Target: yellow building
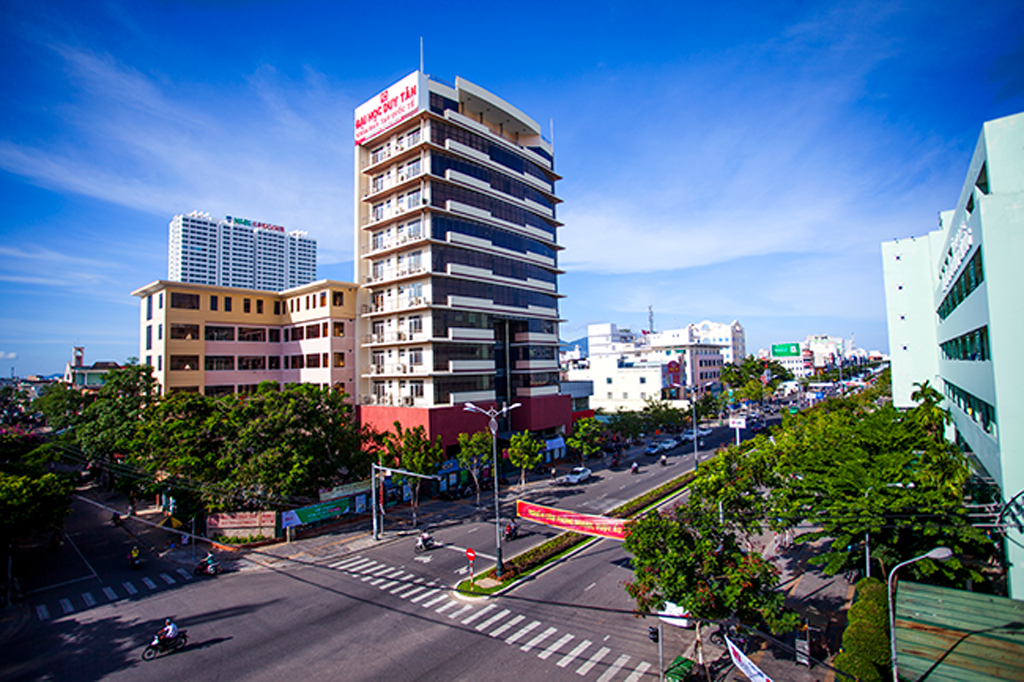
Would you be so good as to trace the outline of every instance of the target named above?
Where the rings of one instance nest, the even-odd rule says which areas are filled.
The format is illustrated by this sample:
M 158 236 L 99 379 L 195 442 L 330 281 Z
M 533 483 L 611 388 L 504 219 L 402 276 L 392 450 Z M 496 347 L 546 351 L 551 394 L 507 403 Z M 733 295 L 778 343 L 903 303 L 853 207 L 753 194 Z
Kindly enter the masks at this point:
M 326 279 L 279 292 L 205 285 L 157 280 L 131 293 L 140 299 L 140 363 L 150 365 L 163 393 L 189 391 L 213 395 L 254 391 L 259 382 L 304 383 L 336 387 L 355 397 L 356 285 Z

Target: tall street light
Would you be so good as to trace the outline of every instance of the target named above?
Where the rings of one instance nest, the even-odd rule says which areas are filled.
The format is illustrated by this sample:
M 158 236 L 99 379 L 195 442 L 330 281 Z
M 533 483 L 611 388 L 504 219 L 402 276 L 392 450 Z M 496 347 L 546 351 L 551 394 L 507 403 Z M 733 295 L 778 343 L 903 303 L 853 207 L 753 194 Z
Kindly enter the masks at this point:
M 503 570 L 501 539 L 501 526 L 498 476 L 497 441 L 498 417 L 506 417 L 511 410 L 521 407 L 520 403 L 506 405 L 499 410 L 495 408 L 484 409 L 467 402 L 464 406 L 464 411 L 479 413 L 489 417 L 488 426 L 492 436 L 493 472 L 495 515 L 496 549 L 496 577 L 500 580 Z
M 900 568 L 923 559 L 930 559 L 940 561 L 948 560 L 953 554 L 952 550 L 946 547 L 937 547 L 925 554 L 903 562 L 894 567 L 889 574 L 887 582 L 887 589 L 889 613 L 892 678 L 893 682 L 899 682 L 896 648 L 895 621 L 893 594 L 893 580 L 896 573 Z
M 696 401 L 698 387 L 695 385 L 691 387 L 691 397 L 692 417 L 693 427 L 692 425 L 693 437 L 695 471 L 699 469 L 699 459 L 698 446 L 699 437 L 697 420 Z

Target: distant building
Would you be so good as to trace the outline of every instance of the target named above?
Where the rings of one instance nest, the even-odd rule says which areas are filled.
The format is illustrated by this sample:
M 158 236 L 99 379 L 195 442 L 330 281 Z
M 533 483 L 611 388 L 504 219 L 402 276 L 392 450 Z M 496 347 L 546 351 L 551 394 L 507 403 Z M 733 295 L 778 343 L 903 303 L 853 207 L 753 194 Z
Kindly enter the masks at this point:
M 770 359 L 780 364 L 797 379 L 805 378 L 811 375 L 813 370 L 813 352 L 799 343 L 785 343 L 783 344 L 773 344 L 770 350 Z
M 745 342 L 745 331 L 742 325 L 735 320 L 731 323 L 717 323 L 706 320 L 699 323 L 691 324 L 686 327 L 689 343 L 712 343 L 722 346 L 722 355 L 725 363 L 736 364 L 742 363 L 747 354 Z
M 221 219 L 212 219 L 208 213 L 194 212 L 175 216 L 169 225 L 168 277 L 170 281 L 228 287 L 280 291 L 310 283 L 316 279 L 316 242 L 303 231 L 286 232 L 283 227 L 232 216 Z
M 114 370 L 121 369 L 121 365 L 111 361 L 104 361 L 96 362 L 91 365 L 86 365 L 84 359 L 84 347 L 78 346 L 73 348 L 73 360 L 67 363 L 63 377 L 62 382 L 70 386 L 83 390 L 98 390 L 104 383 L 107 374 Z
M 355 398 L 356 285 L 324 280 L 280 292 L 169 282 L 161 279 L 131 293 L 140 299 L 140 362 L 152 367 L 162 392 L 189 391 L 213 395 L 252 392 L 260 382 L 307 383 L 340 389 Z
M 915 384 L 927 381 L 944 395 L 953 420 L 948 436 L 967 453 L 979 476 L 997 485 L 1005 503 L 1024 492 L 1024 402 L 1019 386 L 1024 375 L 1024 358 L 1019 341 L 1024 337 L 1024 278 L 1021 273 L 1024 251 L 1024 166 L 1020 159 L 1024 142 L 1024 113 L 984 123 L 955 208 L 941 213 L 938 229 L 921 237 L 895 240 L 881 244 L 891 356 L 893 402 L 897 407 L 912 408 Z M 1003 520 L 1007 523 L 1008 583 L 1013 597 L 1024 595 L 1024 536 L 1016 530 L 1024 519 L 1011 507 Z

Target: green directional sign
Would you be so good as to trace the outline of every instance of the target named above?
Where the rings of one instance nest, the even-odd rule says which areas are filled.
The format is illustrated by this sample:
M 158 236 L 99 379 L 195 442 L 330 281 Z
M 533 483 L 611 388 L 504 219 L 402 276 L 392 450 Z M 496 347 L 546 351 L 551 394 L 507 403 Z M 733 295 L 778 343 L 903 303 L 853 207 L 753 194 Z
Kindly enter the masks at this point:
M 799 357 L 801 354 L 800 343 L 791 343 L 789 344 L 773 344 L 771 351 L 772 357 Z

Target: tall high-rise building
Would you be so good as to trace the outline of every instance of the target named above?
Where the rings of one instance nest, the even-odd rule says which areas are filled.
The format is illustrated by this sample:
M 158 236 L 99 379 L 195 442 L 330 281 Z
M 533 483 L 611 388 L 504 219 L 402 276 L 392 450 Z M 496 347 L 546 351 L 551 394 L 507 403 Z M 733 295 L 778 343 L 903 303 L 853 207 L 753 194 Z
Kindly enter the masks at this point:
M 1020 266 L 1024 256 L 1024 170 L 1020 155 L 1024 145 L 1024 113 L 985 122 L 954 208 L 939 214 L 939 228 L 922 236 L 882 243 L 882 251 L 892 371 L 893 404 L 906 409 L 916 404 L 911 395 L 924 381 L 943 393 L 952 421 L 946 435 L 966 453 L 978 477 L 997 486 L 1004 504 L 1000 521 L 1006 532 L 1007 580 L 1012 596 L 1019 599 L 1024 592 L 1024 535 L 1019 530 L 1024 520 L 1020 503 L 1024 495 L 1024 403 L 1019 386 L 1024 375 L 1024 356 L 1019 345 L 1024 333 L 1024 315 L 1020 313 L 1024 287 Z
M 553 148 L 535 121 L 501 98 L 458 77 L 453 86 L 416 71 L 355 109 L 355 225 L 356 281 L 361 287 L 360 399 L 362 420 L 386 430 L 396 421 L 425 427 L 430 437 L 441 436 L 446 447 L 455 447 L 458 433 L 486 429 L 486 418 L 464 411 L 466 401 L 488 406 L 520 403 L 500 431 L 528 431 L 553 443 L 572 424 L 571 398 L 559 393 L 558 348 L 558 227 Z
M 169 225 L 168 280 L 178 282 L 277 291 L 304 285 L 316 280 L 316 242 L 303 231 L 286 232 L 283 227 L 231 216 L 222 220 L 211 218 L 208 213 L 194 212 L 175 216 Z

